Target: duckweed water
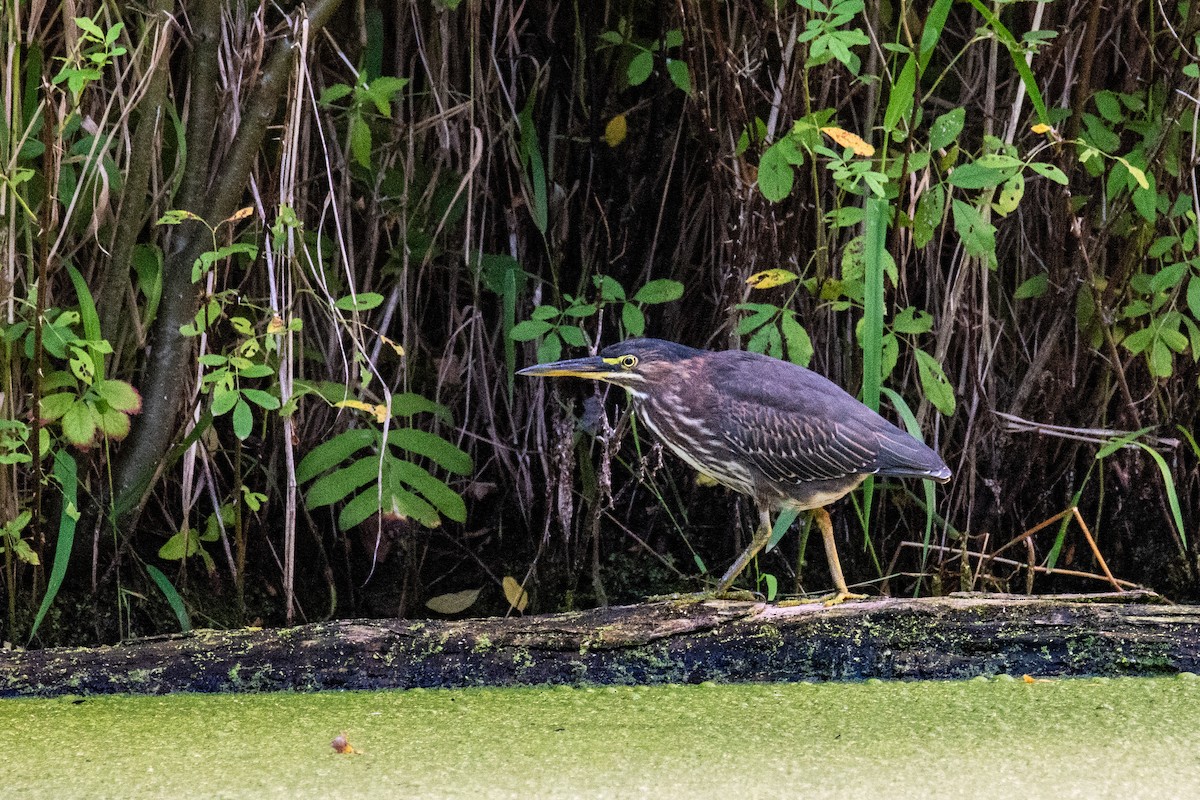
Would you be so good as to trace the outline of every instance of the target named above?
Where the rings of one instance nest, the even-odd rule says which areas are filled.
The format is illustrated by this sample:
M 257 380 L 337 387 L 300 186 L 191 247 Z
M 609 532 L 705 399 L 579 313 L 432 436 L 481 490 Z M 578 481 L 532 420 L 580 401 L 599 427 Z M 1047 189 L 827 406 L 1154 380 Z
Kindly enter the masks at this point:
M 6 798 L 274 797 L 451 798 L 735 798 L 739 797 L 852 798 L 1200 798 L 1200 751 L 1193 743 L 1200 726 L 1200 679 L 1182 678 L 884 683 L 451 690 L 216 696 L 114 697 L 0 701 L 0 726 L 8 744 L 0 761 L 0 782 Z M 342 732 L 358 754 L 337 755 L 329 742 Z

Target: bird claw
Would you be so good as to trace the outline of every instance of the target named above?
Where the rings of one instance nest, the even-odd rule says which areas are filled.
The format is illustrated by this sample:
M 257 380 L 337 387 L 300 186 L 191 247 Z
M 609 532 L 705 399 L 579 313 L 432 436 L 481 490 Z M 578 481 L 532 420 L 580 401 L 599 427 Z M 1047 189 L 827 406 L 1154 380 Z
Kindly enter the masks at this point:
M 846 591 L 838 591 L 820 599 L 824 606 L 829 607 L 840 604 L 847 600 L 857 600 L 866 599 L 867 595 L 863 594 L 853 593 Z

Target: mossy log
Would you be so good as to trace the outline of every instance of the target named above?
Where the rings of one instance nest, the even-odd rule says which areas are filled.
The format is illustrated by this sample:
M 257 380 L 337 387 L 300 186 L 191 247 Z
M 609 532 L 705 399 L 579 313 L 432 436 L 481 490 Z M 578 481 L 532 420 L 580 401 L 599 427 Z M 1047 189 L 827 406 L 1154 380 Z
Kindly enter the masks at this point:
M 960 679 L 1001 674 L 1041 676 L 1150 675 L 1200 671 L 1200 607 L 1162 604 L 1150 595 L 1035 597 L 965 595 L 927 599 L 878 599 L 827 607 L 817 604 L 785 606 L 733 601 L 690 602 L 666 600 L 631 606 L 538 616 L 443 621 L 355 620 L 312 624 L 280 630 L 205 631 L 99 648 L 0 652 L 0 697 L 124 692 L 156 694 L 179 691 L 215 692 L 534 685 L 694 683 L 704 681 L 770 681 L 892 679 Z

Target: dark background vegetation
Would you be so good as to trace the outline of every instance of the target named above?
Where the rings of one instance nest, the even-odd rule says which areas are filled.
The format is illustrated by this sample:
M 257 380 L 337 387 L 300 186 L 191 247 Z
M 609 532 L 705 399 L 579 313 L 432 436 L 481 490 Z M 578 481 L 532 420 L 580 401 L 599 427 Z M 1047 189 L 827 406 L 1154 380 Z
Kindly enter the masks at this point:
M 15 0 L 3 8 L 5 120 L 0 132 L 4 320 L 0 498 L 5 599 L 0 640 L 42 643 L 104 641 L 197 625 L 271 624 L 354 615 L 480 614 L 576 608 L 701 587 L 741 549 L 753 515 L 747 499 L 697 483 L 685 467 L 631 432 L 623 398 L 586 383 L 513 380 L 517 367 L 644 333 L 707 348 L 749 347 L 810 364 L 854 392 L 862 386 L 864 347 L 880 351 L 893 388 L 956 474 L 927 510 L 920 485 L 877 485 L 866 538 L 859 495 L 834 509 L 847 579 L 893 594 L 1104 589 L 1104 581 L 1044 570 L 1100 571 L 1073 518 L 997 552 L 1030 527 L 1077 504 L 1116 577 L 1184 599 L 1195 598 L 1200 491 L 1195 432 L 1200 281 L 1196 223 L 1197 8 L 1128 2 L 822 4 L 815 2 L 315 2 L 305 7 L 206 0 L 59 4 Z M 866 274 L 882 260 L 863 256 L 863 204 L 873 195 L 888 219 L 884 341 L 859 338 Z M 819 545 L 793 533 L 745 576 L 772 575 L 781 592 L 822 589 L 828 581 Z M 815 131 L 833 125 L 875 145 L 874 156 L 856 156 Z M 776 268 L 800 279 L 756 290 L 746 278 Z M 959 130 L 936 129 L 963 108 Z M 1104 446 L 1140 430 L 1139 444 Z

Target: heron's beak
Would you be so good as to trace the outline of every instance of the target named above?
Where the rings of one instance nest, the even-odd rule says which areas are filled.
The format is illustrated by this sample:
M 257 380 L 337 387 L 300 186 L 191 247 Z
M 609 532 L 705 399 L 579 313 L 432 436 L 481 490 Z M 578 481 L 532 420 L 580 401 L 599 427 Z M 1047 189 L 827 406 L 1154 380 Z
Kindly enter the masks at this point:
M 518 375 L 541 377 L 574 377 L 605 380 L 617 370 L 616 366 L 607 362 L 599 356 L 564 360 L 532 366 L 517 371 Z

